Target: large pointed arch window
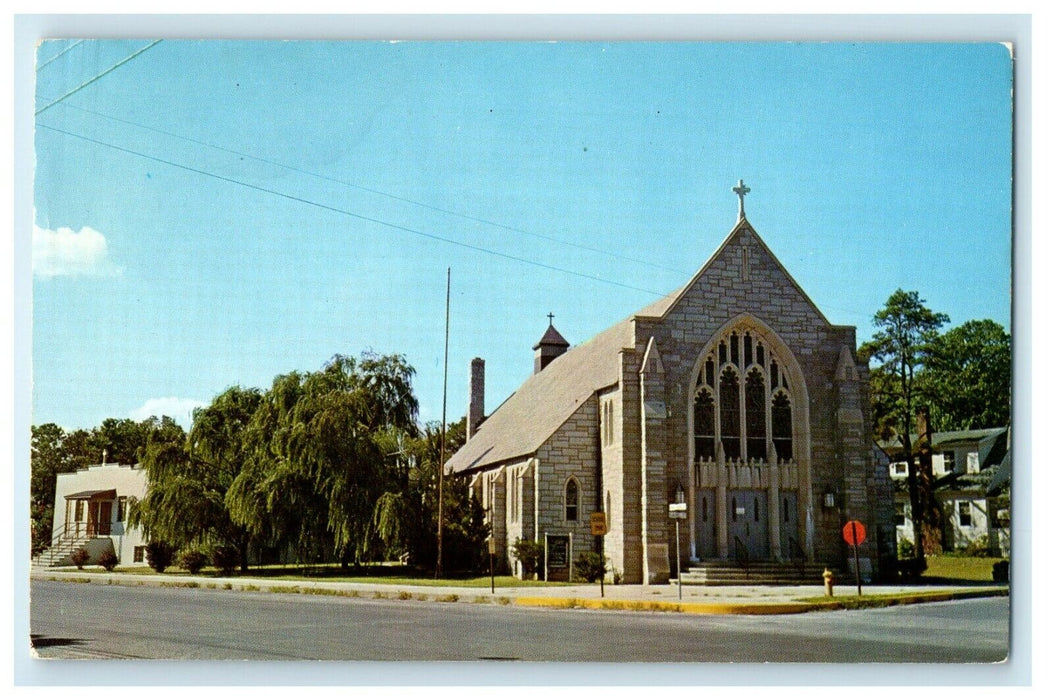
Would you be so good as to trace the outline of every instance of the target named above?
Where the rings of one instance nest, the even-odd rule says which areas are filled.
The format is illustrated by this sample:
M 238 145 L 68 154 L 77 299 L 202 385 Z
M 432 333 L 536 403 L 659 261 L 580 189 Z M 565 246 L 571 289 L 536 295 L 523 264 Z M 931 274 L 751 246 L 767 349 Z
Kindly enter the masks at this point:
M 773 347 L 765 336 L 746 324 L 729 330 L 712 344 L 699 369 L 694 390 L 693 410 L 694 448 L 695 459 L 703 462 L 715 459 L 715 448 L 719 444 L 727 460 L 768 460 L 774 457 L 781 461 L 793 460 L 794 390 L 782 358 L 784 352 Z M 773 446 L 775 455 L 769 453 Z

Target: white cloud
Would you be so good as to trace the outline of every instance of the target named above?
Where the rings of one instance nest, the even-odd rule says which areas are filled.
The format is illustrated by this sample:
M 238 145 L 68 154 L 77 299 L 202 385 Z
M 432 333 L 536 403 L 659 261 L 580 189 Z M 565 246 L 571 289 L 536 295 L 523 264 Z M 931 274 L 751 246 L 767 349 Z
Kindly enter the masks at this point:
M 186 429 L 190 428 L 192 421 L 192 413 L 195 408 L 208 405 L 208 402 L 193 399 L 173 397 L 149 398 L 142 406 L 132 411 L 129 416 L 132 420 L 141 421 L 153 416 L 169 416 Z
M 107 242 L 103 234 L 89 227 L 84 227 L 76 232 L 66 226 L 53 230 L 41 228 L 33 224 L 32 261 L 34 275 L 44 279 L 60 276 L 114 276 L 120 274 L 120 269 L 114 265 L 108 256 Z

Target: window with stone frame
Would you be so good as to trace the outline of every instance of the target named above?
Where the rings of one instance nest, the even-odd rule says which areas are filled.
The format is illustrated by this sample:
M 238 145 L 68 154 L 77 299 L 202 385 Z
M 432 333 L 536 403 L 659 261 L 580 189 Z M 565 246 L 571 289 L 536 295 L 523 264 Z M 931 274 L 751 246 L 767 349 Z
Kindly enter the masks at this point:
M 578 521 L 579 509 L 580 488 L 577 480 L 572 476 L 566 483 L 564 495 L 564 508 L 565 520 L 569 522 L 574 522 Z
M 696 461 L 710 461 L 715 459 L 717 444 L 722 447 L 725 458 L 732 460 L 744 459 L 765 461 L 770 458 L 769 449 L 774 446 L 775 456 L 780 462 L 794 460 L 794 396 L 783 364 L 764 338 L 748 328 L 740 328 L 725 333 L 703 361 L 694 387 L 694 454 Z

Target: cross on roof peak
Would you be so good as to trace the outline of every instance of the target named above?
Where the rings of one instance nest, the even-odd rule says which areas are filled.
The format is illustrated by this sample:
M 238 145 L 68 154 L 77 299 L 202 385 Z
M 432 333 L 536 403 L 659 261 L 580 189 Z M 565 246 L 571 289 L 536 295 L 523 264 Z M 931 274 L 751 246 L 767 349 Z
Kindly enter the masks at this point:
M 732 188 L 733 192 L 739 196 L 739 210 L 738 217 L 740 221 L 745 218 L 744 207 L 744 196 L 750 192 L 750 188 L 744 185 L 743 179 L 740 179 L 737 186 Z
M 550 324 L 550 326 L 553 325 L 553 320 L 554 316 L 555 315 L 550 312 L 547 316 L 549 320 Z

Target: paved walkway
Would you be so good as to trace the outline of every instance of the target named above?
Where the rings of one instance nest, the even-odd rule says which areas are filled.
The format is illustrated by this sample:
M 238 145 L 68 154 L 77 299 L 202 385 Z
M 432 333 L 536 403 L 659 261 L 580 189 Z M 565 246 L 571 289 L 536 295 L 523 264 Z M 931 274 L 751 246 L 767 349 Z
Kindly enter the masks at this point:
M 856 585 L 836 585 L 833 598 L 803 604 L 802 599 L 824 597 L 823 585 L 775 586 L 707 586 L 685 585 L 679 593 L 676 584 L 656 585 L 605 585 L 602 598 L 599 584 L 526 587 L 496 587 L 492 594 L 489 588 L 328 581 L 324 580 L 279 580 L 265 577 L 239 576 L 226 577 L 175 575 L 143 575 L 70 569 L 33 569 L 30 577 L 113 585 L 209 588 L 282 593 L 316 594 L 371 598 L 460 601 L 464 602 L 537 606 L 618 609 L 721 614 L 778 614 L 850 606 L 857 597 Z M 863 595 L 882 595 L 891 597 L 890 605 L 979 596 L 1007 595 L 1008 586 L 863 585 Z

